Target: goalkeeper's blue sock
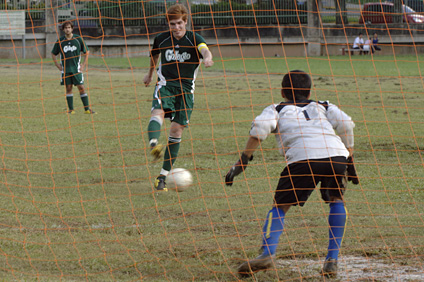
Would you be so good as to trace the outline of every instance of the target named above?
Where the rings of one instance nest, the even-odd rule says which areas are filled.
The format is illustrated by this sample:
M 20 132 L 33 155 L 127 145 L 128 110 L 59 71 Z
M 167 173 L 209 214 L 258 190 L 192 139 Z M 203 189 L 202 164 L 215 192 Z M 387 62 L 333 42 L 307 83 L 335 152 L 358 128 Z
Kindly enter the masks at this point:
M 330 204 L 330 212 L 328 220 L 329 224 L 329 238 L 328 253 L 326 259 L 332 258 L 337 260 L 342 242 L 343 236 L 344 234 L 347 215 L 344 203 L 343 201 L 338 201 Z
M 283 231 L 285 212 L 277 207 L 273 207 L 269 212 L 265 224 L 263 228 L 263 246 L 262 244 L 263 251 L 262 255 L 274 255 L 276 251 L 278 245 L 279 239 Z

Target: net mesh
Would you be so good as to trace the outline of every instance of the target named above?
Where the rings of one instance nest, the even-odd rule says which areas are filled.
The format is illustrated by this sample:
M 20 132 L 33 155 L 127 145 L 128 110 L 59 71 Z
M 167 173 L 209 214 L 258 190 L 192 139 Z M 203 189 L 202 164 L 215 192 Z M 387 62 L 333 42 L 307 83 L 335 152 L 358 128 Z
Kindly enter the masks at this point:
M 0 197 L 0 275 L 4 280 L 71 281 L 136 281 L 238 280 L 237 266 L 256 256 L 261 246 L 262 230 L 282 169 L 287 165 L 271 137 L 262 143 L 245 172 L 238 176 L 231 187 L 225 185 L 224 177 L 244 149 L 252 120 L 267 106 L 281 101 L 281 78 L 288 70 L 301 69 L 311 75 L 313 82 L 311 100 L 328 100 L 349 114 L 355 122 L 355 161 L 360 181 L 359 185 L 349 185 L 344 198 L 349 215 L 338 264 L 338 279 L 345 281 L 371 280 L 386 281 L 424 281 L 423 256 L 424 249 L 423 226 L 423 98 L 421 24 L 416 22 L 392 23 L 398 15 L 420 19 L 421 15 L 399 14 L 395 11 L 373 11 L 372 17 L 360 16 L 365 2 L 263 1 L 253 2 L 213 1 L 182 3 L 190 7 L 189 27 L 204 36 L 214 56 L 215 65 L 210 68 L 201 67 L 196 82 L 195 105 L 189 126 L 185 129 L 175 167 L 189 169 L 195 182 L 183 192 L 157 193 L 153 185 L 162 167 L 162 160 L 153 160 L 150 154 L 148 128 L 154 85 L 145 88 L 142 80 L 149 68 L 149 51 L 156 35 L 169 29 L 165 20 L 166 9 L 175 2 L 151 1 L 48 1 L 44 2 L 2 2 L 0 26 L 0 86 L 0 146 L 1 150 Z M 257 281 L 292 281 L 326 279 L 319 274 L 327 252 L 328 240 L 328 208 L 316 190 L 303 208 L 293 207 L 287 215 L 275 262 L 269 271 L 255 274 Z M 61 74 L 51 60 L 51 49 L 57 38 L 63 35 L 59 24 L 70 19 L 74 25 L 74 34 L 81 34 L 90 50 L 88 67 L 84 72 L 84 87 L 95 115 L 85 113 L 78 88 L 72 87 L 75 114 L 67 114 L 66 91 L 60 84 Z M 362 55 L 353 48 L 353 42 L 360 32 L 365 40 L 377 34 L 381 50 Z M 161 127 L 160 144 L 167 144 L 170 127 L 168 120 Z M 378 16 L 382 22 L 368 24 Z M 419 3 L 409 5 L 419 12 Z

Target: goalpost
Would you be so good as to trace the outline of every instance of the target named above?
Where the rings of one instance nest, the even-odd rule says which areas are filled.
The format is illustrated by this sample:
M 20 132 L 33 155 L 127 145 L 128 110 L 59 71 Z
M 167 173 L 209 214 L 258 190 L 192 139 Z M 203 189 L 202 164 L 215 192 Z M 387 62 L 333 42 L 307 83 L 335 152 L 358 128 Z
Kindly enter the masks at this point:
M 5 1 L 0 4 L 0 153 L 1 157 L 0 190 L 0 276 L 7 281 L 23 280 L 46 281 L 238 281 L 237 266 L 257 256 L 262 243 L 262 230 L 281 172 L 287 164 L 272 136 L 263 142 L 245 171 L 237 177 L 231 187 L 225 185 L 224 176 L 242 153 L 254 118 L 267 106 L 281 102 L 281 79 L 290 70 L 301 69 L 312 77 L 311 100 L 329 101 L 350 115 L 355 123 L 355 162 L 360 185 L 349 184 L 345 196 L 348 217 L 338 262 L 338 279 L 342 281 L 376 280 L 381 281 L 424 281 L 424 222 L 423 157 L 424 139 L 423 50 L 424 34 L 420 11 L 412 15 L 417 22 L 401 22 L 404 14 L 373 11 L 382 23 L 360 23 L 362 8 L 368 2 L 354 1 L 277 0 L 273 1 L 181 1 L 189 10 L 190 28 L 204 37 L 214 57 L 215 65 L 210 68 L 200 67 L 196 81 L 194 109 L 188 126 L 184 131 L 175 167 L 188 169 L 193 177 L 193 184 L 182 192 L 156 193 L 154 182 L 162 167 L 162 160 L 152 160 L 147 132 L 155 85 L 145 86 L 142 79 L 149 69 L 149 57 L 155 35 L 169 30 L 165 17 L 166 9 L 177 1 Z M 322 200 L 317 187 L 304 207 L 293 207 L 286 216 L 284 230 L 277 249 L 275 263 L 268 271 L 255 273 L 253 278 L 259 281 L 327 281 L 320 273 L 328 247 L 328 206 Z M 66 90 L 60 83 L 61 75 L 51 60 L 51 50 L 58 37 L 63 35 L 59 25 L 66 20 L 74 22 L 74 33 L 82 36 L 90 51 L 87 69 L 84 73 L 84 86 L 96 115 L 84 115 L 83 105 L 75 101 L 75 114 L 67 115 Z M 380 50 L 363 55 L 349 52 L 359 32 L 366 39 L 378 38 Z M 160 142 L 166 145 L 170 124 L 166 119 L 161 129 Z M 393 4 L 397 9 L 409 3 L 395 0 Z M 78 90 L 74 86 L 72 95 L 77 96 Z

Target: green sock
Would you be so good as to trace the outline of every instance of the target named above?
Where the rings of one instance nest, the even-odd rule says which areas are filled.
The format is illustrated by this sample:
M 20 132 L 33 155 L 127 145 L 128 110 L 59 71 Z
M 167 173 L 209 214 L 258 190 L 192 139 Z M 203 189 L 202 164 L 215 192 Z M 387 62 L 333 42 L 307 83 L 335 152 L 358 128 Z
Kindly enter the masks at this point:
M 148 126 L 148 133 L 149 141 L 153 139 L 159 139 L 161 131 L 161 124 L 155 120 L 153 119 L 151 119 Z
M 170 171 L 178 156 L 179 149 L 181 140 L 181 138 L 177 138 L 169 137 L 168 142 L 167 149 L 166 147 L 164 159 L 163 166 L 162 168 L 165 170 Z
M 84 106 L 84 110 L 86 111 L 90 109 L 89 106 L 89 102 L 88 95 L 85 93 L 80 95 L 82 102 Z
M 69 110 L 74 110 L 73 101 L 73 94 L 66 94 L 66 98 Z

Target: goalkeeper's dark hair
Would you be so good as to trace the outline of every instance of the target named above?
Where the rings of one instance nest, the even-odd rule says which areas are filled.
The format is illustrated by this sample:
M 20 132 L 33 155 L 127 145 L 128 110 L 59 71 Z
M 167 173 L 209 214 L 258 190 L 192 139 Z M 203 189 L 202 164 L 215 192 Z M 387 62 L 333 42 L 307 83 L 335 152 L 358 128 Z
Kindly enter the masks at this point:
M 312 84 L 310 76 L 302 70 L 292 70 L 287 73 L 283 78 L 282 83 L 282 87 L 284 95 L 286 98 L 292 101 L 301 100 L 305 100 L 309 98 L 310 94 L 311 84 Z

